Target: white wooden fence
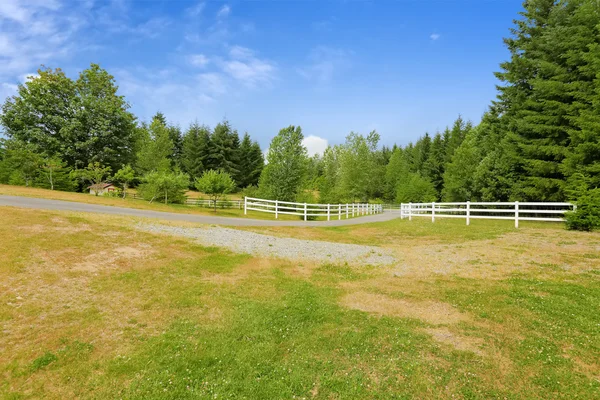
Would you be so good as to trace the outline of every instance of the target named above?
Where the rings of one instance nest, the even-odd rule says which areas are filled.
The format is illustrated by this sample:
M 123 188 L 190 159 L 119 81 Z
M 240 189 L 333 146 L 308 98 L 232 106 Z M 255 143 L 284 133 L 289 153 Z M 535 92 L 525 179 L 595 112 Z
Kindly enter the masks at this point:
M 328 221 L 332 218 L 336 218 L 340 220 L 344 218 L 382 213 L 384 208 L 380 204 L 358 203 L 336 204 L 322 204 L 300 203 L 244 197 L 244 212 L 246 215 L 249 210 L 254 211 L 265 212 L 274 214 L 276 219 L 280 214 L 301 216 L 305 221 L 310 217 L 326 217 Z
M 516 202 L 480 202 L 426 203 L 402 203 L 400 206 L 400 214 L 401 218 L 407 218 L 411 221 L 413 217 L 429 217 L 434 223 L 436 218 L 465 218 L 468 226 L 471 219 L 491 219 L 514 220 L 516 228 L 519 226 L 519 221 L 550 221 L 555 222 L 564 221 L 565 212 L 575 210 L 576 206 L 570 203 L 550 202 Z

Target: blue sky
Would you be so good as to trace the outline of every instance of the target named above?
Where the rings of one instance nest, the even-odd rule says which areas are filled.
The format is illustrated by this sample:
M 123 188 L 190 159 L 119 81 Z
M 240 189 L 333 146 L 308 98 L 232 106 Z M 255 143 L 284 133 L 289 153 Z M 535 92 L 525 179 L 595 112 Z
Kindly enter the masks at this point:
M 521 8 L 521 0 L 273 1 L 222 1 L 44 0 L 2 0 L 0 4 L 0 99 L 13 94 L 17 85 L 42 64 L 61 68 L 74 78 L 92 62 L 98 63 L 116 77 L 120 90 L 141 120 L 147 120 L 160 109 L 169 121 L 185 127 L 194 120 L 213 126 L 225 117 L 240 131 L 248 131 L 265 148 L 280 128 L 293 124 L 302 126 L 305 136 L 316 136 L 309 141 L 309 150 L 316 150 L 325 143 L 339 144 L 350 131 L 366 133 L 374 128 L 381 134 L 383 144 L 407 144 L 427 132 L 433 133 L 452 123 L 459 113 L 477 123 L 496 93 L 494 73 L 509 55 L 502 42 Z

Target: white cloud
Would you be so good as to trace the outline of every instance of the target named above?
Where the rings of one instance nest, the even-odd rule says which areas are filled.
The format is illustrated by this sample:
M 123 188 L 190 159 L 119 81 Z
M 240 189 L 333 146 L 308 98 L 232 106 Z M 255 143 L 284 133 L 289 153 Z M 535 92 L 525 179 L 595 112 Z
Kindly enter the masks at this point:
M 230 53 L 231 58 L 236 59 L 249 59 L 253 57 L 254 53 L 252 50 L 241 46 L 233 46 L 230 50 L 229 55 Z
M 313 155 L 318 154 L 322 155 L 328 146 L 328 142 L 326 139 L 313 135 L 309 135 L 303 139 L 302 143 L 307 149 L 308 155 L 312 157 Z
M 226 17 L 230 14 L 231 10 L 231 7 L 228 5 L 223 5 L 219 10 L 217 14 L 217 17 L 221 18 L 225 18 Z
M 0 76 L 0 82 L 15 83 L 21 75 L 37 68 L 41 65 L 68 56 L 74 51 L 77 34 L 85 22 L 85 10 L 80 4 L 67 8 L 62 8 L 62 4 L 57 1 L 10 0 L 12 1 L 0 1 Z
M 273 62 L 265 59 L 259 59 L 251 49 L 246 48 L 239 46 L 233 46 L 230 50 L 229 54 L 231 59 L 222 62 L 222 68 L 225 73 L 244 84 L 245 86 L 253 88 L 261 84 L 268 84 L 274 80 L 277 68 Z
M 206 114 L 206 110 L 214 103 L 214 99 L 199 80 L 194 80 L 182 75 L 176 70 L 167 70 L 155 71 L 144 68 L 133 68 L 129 70 L 119 69 L 112 71 L 119 83 L 119 92 L 127 98 L 135 107 L 137 115 L 142 119 L 148 119 L 158 110 L 164 113 L 171 120 L 185 123 L 193 120 L 199 116 Z
M 205 3 L 203 2 L 199 2 L 199 3 L 187 9 L 186 8 L 186 12 L 187 16 L 192 17 L 197 17 L 201 14 L 205 7 Z
M 189 63 L 194 66 L 197 67 L 205 67 L 210 61 L 208 57 L 203 54 L 193 54 L 188 57 L 188 59 Z
M 268 83 L 273 80 L 273 75 L 276 69 L 272 64 L 267 61 L 257 59 L 253 59 L 246 62 L 236 60 L 225 62 L 224 67 L 224 71 L 242 83 L 249 87 L 254 87 L 261 83 Z
M 297 70 L 300 75 L 309 80 L 313 80 L 322 85 L 330 83 L 333 79 L 335 74 L 349 67 L 350 63 L 350 53 L 344 50 L 325 46 L 319 46 L 310 51 L 308 58 L 308 65 Z
M 434 41 L 438 40 L 441 36 L 442 35 L 435 33 L 433 33 L 430 35 L 430 39 Z
M 227 87 L 224 77 L 218 73 L 204 73 L 197 76 L 198 80 L 202 88 L 208 92 L 214 95 L 218 95 L 226 93 Z
M 131 33 L 138 35 L 145 36 L 149 38 L 155 38 L 159 36 L 165 28 L 170 25 L 170 20 L 165 18 L 159 17 L 157 18 L 153 18 L 131 29 Z

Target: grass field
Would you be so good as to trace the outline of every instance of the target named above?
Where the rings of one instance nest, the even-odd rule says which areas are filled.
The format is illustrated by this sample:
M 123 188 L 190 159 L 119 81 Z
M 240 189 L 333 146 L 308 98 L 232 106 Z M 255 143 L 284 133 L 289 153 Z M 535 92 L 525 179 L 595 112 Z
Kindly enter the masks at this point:
M 356 227 L 297 229 L 277 228 L 261 229 L 277 235 L 376 245 L 393 250 L 400 262 L 390 267 L 376 267 L 320 264 L 253 257 L 205 247 L 177 237 L 154 235 L 136 230 L 135 221 L 121 217 L 24 210 L 0 206 L 0 327 L 0 398 L 185 399 L 243 398 L 250 399 L 295 398 L 335 399 L 440 398 L 586 398 L 600 398 L 600 233 L 571 233 L 554 224 L 526 225 L 517 231 L 505 221 L 477 221 L 467 228 L 462 220 L 396 221 Z

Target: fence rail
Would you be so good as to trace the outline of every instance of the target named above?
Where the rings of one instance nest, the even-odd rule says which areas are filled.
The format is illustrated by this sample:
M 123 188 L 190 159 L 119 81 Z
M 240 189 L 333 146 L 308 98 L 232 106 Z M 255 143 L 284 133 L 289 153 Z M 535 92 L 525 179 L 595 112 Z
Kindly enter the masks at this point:
M 246 215 L 248 210 L 275 214 L 276 220 L 280 214 L 285 215 L 294 215 L 302 217 L 305 221 L 309 218 L 318 217 L 326 217 L 328 221 L 332 218 L 336 218 L 340 220 L 344 217 L 347 219 L 351 217 L 381 213 L 383 212 L 383 208 L 381 204 L 358 203 L 336 204 L 321 204 L 301 203 L 245 197 L 244 202 L 244 212 Z
M 411 221 L 413 217 L 430 217 L 433 223 L 436 218 L 465 218 L 468 226 L 471 219 L 491 219 L 514 220 L 516 228 L 519 226 L 519 221 L 544 221 L 557 222 L 564 221 L 564 217 L 566 212 L 575 210 L 576 206 L 570 203 L 550 202 L 480 202 L 426 203 L 402 203 L 400 206 L 400 216 L 402 219 L 407 218 Z

